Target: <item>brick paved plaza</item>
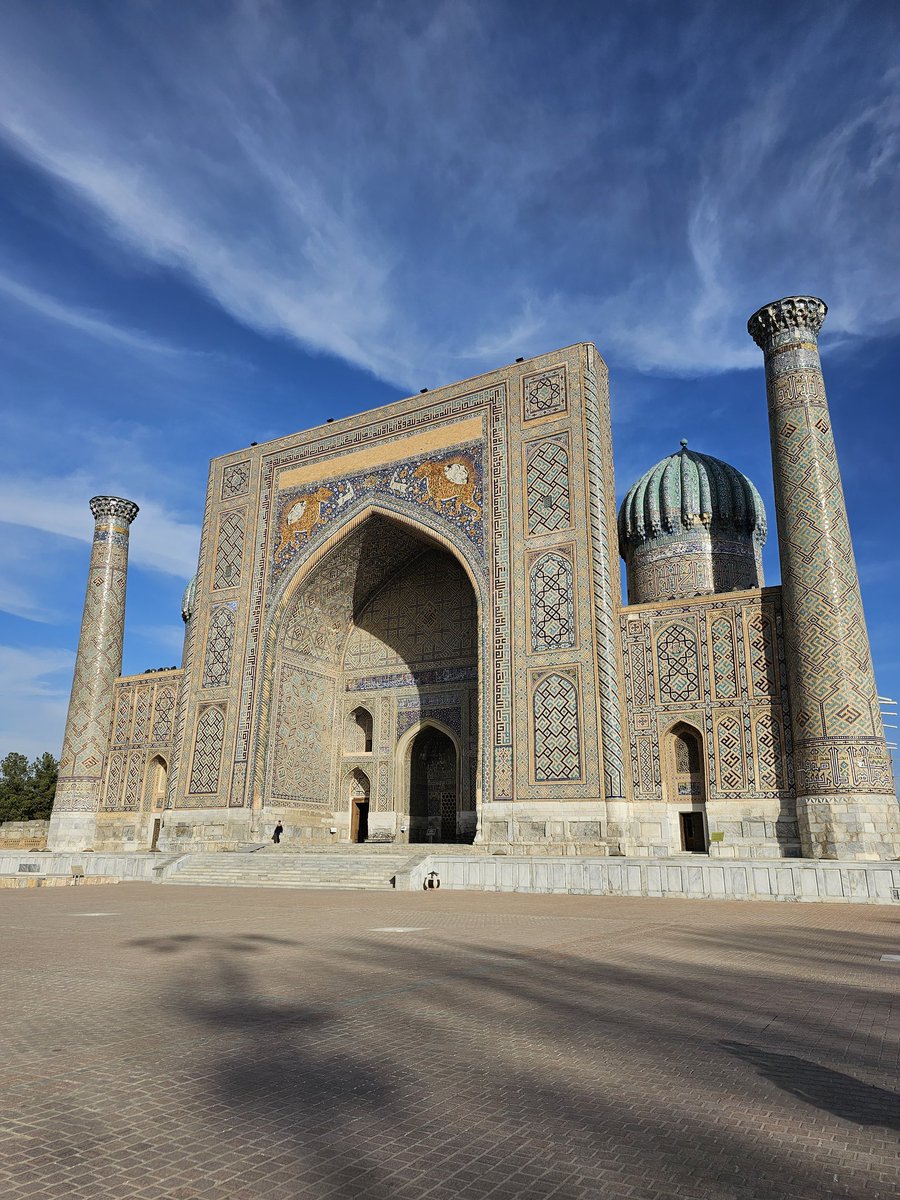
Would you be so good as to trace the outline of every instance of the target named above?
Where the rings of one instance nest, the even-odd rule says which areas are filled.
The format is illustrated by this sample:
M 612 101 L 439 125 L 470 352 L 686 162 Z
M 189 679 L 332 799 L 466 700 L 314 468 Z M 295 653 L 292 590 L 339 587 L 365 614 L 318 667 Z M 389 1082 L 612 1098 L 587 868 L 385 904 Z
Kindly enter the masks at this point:
M 3 1018 L 0 1196 L 195 1200 L 570 1197 L 749 1198 L 895 1197 L 898 1190 L 900 963 L 881 962 L 881 954 L 900 953 L 900 912 L 887 906 L 798 905 L 468 893 L 382 894 L 124 885 L 0 892 Z

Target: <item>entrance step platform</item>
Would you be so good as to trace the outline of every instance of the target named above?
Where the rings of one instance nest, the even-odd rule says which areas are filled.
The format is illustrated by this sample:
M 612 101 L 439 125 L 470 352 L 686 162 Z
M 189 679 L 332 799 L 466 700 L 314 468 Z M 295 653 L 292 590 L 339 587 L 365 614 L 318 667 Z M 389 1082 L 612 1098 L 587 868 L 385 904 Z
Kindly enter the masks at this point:
M 162 872 L 159 880 L 162 884 L 244 887 L 277 887 L 290 888 L 388 890 L 394 887 L 395 877 L 415 855 L 405 848 L 402 852 L 368 854 L 365 847 L 355 847 L 356 852 L 296 851 L 272 847 L 270 852 L 201 853 L 184 855 Z
M 391 843 L 377 842 L 355 843 L 348 842 L 299 844 L 285 841 L 276 846 L 271 842 L 246 845 L 247 851 L 270 856 L 299 855 L 319 855 L 349 857 L 364 861 L 374 856 L 409 857 L 415 854 L 472 854 L 483 855 L 489 851 L 479 845 L 452 843 Z

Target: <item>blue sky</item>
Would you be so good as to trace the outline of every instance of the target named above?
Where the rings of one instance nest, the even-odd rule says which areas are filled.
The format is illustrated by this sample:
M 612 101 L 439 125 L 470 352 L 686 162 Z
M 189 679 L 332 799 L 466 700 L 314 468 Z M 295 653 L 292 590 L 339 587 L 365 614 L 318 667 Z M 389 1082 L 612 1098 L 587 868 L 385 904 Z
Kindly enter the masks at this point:
M 618 492 L 687 436 L 693 448 L 728 459 L 752 476 L 773 515 L 762 359 L 746 333 L 746 318 L 763 303 L 790 293 L 820 294 L 830 306 L 821 346 L 881 693 L 900 693 L 897 518 L 900 349 L 900 96 L 895 3 L 517 3 L 170 0 L 6 0 L 0 11 L 0 383 L 4 420 L 0 482 L 0 751 L 59 752 L 82 605 L 92 523 L 86 501 L 97 492 L 133 497 L 143 509 L 133 528 L 124 670 L 133 671 L 180 661 L 180 594 L 195 565 L 208 458 L 579 340 L 594 340 L 612 370 Z M 767 582 L 779 581 L 774 533 L 766 553 Z

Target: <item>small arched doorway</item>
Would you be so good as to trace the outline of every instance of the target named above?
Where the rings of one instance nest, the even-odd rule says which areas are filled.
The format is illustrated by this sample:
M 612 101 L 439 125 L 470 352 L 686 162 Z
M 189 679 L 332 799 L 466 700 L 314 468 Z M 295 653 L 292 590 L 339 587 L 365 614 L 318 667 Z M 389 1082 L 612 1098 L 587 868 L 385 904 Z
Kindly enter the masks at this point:
M 361 769 L 355 769 L 349 776 L 350 830 L 350 841 L 363 844 L 368 838 L 368 825 L 370 790 L 370 782 L 366 774 Z
M 458 838 L 458 817 L 459 777 L 457 748 L 449 735 L 431 725 L 426 725 L 416 735 L 410 748 L 409 767 L 409 842 L 456 842 Z
M 687 724 L 682 723 L 674 727 L 668 736 L 668 770 L 670 782 L 670 801 L 677 803 L 681 848 L 686 852 L 705 853 L 708 849 L 705 808 L 706 804 L 706 785 L 703 764 L 703 743 L 699 732 Z
M 151 813 L 150 836 L 150 850 L 155 852 L 161 831 L 163 812 L 165 808 L 165 801 L 167 785 L 167 761 L 160 755 L 153 757 L 148 765 L 146 783 L 146 794 L 147 806 Z

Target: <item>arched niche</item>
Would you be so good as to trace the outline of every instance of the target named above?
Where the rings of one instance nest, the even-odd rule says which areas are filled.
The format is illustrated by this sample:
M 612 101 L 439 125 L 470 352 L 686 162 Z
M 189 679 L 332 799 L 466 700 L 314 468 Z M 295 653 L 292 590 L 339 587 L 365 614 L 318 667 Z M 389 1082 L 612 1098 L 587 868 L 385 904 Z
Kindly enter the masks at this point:
M 677 805 L 681 849 L 688 852 L 705 853 L 708 849 L 708 835 L 706 817 L 707 788 L 704 743 L 701 731 L 686 722 L 678 722 L 664 736 L 664 756 L 666 767 L 666 797 L 670 804 Z
M 168 775 L 168 765 L 166 759 L 161 755 L 156 755 L 148 762 L 145 780 L 144 807 L 148 810 L 155 811 L 164 810 Z
M 345 724 L 344 753 L 350 755 L 371 753 L 373 748 L 373 718 L 371 712 L 363 706 L 358 706 L 348 714 Z

